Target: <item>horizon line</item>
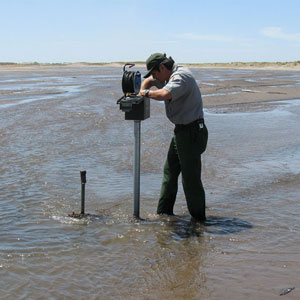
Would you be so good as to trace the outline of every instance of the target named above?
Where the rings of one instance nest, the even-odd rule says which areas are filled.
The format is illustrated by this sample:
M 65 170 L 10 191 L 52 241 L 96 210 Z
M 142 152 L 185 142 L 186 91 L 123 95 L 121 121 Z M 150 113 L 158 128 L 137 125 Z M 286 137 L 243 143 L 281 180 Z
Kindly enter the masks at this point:
M 40 62 L 36 61 L 28 62 L 17 62 L 5 61 L 1 62 L 0 60 L 0 64 L 1 66 L 8 65 L 69 65 L 76 64 L 97 65 L 122 64 L 128 63 L 129 61 L 123 61 L 103 62 L 89 62 L 85 61 L 69 62 Z M 213 65 L 244 64 L 280 64 L 278 65 L 287 64 L 300 64 L 300 60 L 296 61 L 244 61 L 222 62 L 179 62 L 176 64 L 193 65 Z M 145 61 L 130 61 L 131 62 L 129 63 L 141 64 L 145 65 Z

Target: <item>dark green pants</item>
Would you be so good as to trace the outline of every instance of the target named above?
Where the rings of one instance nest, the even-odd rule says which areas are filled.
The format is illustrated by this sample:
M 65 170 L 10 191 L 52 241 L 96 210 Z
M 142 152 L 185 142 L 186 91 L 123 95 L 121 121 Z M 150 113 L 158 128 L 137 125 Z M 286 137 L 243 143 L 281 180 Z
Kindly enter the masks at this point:
M 201 154 L 205 151 L 208 137 L 208 132 L 204 123 L 201 129 L 198 123 L 193 126 L 184 128 L 175 128 L 173 137 L 170 146 L 164 168 L 164 173 L 160 197 L 157 210 L 157 214 L 166 214 L 173 215 L 173 208 L 175 203 L 178 186 L 178 178 L 180 173 L 182 173 L 182 183 L 187 203 L 188 209 L 192 217 L 201 220 L 205 220 L 205 193 L 201 179 Z

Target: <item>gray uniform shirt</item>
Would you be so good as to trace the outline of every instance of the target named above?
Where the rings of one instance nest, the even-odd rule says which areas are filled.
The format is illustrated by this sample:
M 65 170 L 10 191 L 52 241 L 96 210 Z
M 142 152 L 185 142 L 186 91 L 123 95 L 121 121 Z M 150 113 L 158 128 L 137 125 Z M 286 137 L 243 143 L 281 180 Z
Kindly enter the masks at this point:
M 203 104 L 201 95 L 200 90 L 197 83 L 189 69 L 178 65 L 174 65 L 172 71 L 169 81 L 165 85 L 161 83 L 154 79 L 154 84 L 159 88 L 163 88 L 167 90 L 172 96 L 172 100 L 168 101 L 165 101 L 166 114 L 170 121 L 175 124 L 187 124 L 199 118 L 203 118 Z

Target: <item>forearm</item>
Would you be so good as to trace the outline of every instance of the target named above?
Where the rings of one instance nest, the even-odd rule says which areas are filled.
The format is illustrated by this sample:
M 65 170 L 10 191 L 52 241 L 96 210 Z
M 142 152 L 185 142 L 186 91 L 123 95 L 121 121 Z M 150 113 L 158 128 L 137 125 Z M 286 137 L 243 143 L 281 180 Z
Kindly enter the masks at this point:
M 166 90 L 162 88 L 162 89 L 153 90 L 149 90 L 148 95 L 149 98 L 160 101 L 164 101 L 171 100 L 172 98 L 171 94 Z
M 146 79 L 142 82 L 141 86 L 141 90 L 144 90 L 149 89 L 153 86 L 154 86 L 153 82 L 152 77 L 150 77 Z
M 154 86 L 154 84 L 152 79 L 151 77 L 146 79 L 142 82 L 141 87 L 139 94 L 141 96 L 146 96 L 146 90 L 149 90 L 148 95 L 148 97 L 155 100 L 162 101 L 171 100 L 172 98 L 171 94 L 166 90 L 163 88 L 155 90 L 150 90 L 150 88 Z

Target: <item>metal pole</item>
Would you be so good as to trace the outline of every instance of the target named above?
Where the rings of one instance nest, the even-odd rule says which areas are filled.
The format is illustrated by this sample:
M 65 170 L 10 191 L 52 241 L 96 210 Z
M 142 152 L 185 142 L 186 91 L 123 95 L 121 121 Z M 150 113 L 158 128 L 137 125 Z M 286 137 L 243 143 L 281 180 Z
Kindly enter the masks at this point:
M 86 171 L 80 171 L 81 179 L 81 214 L 84 214 L 85 212 L 85 191 L 86 175 Z
M 141 121 L 139 120 L 134 120 L 134 134 L 135 138 L 134 157 L 134 216 L 137 218 L 141 217 L 140 216 L 140 147 L 141 127 Z

